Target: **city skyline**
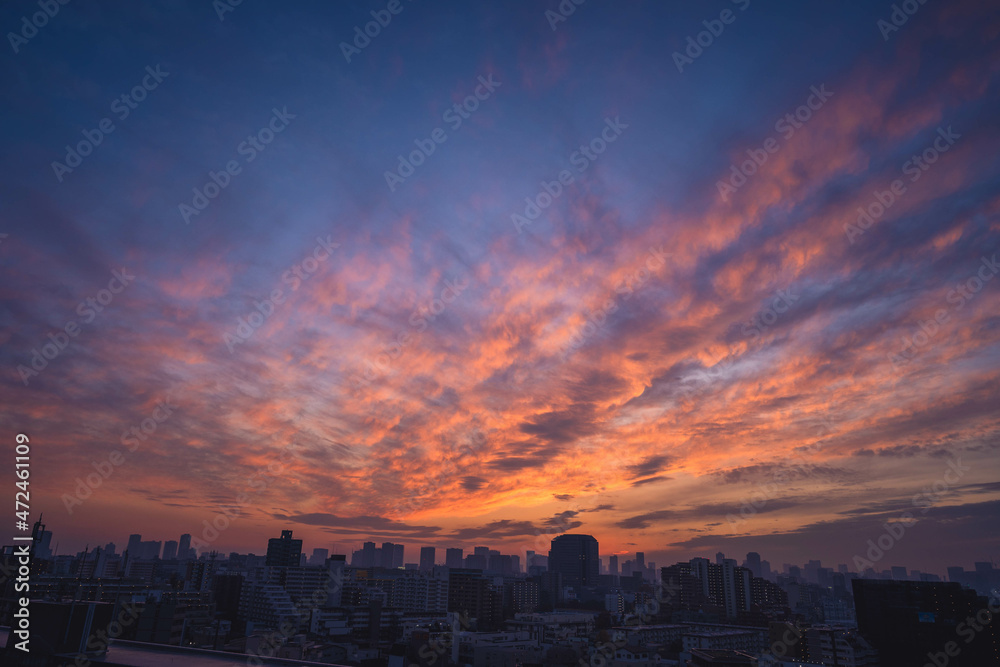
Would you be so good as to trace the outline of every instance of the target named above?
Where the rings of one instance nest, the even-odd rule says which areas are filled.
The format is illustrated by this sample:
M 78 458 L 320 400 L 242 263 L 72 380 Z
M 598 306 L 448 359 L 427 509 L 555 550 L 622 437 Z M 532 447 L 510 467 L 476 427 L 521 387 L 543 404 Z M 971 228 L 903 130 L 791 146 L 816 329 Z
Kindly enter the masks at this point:
M 488 544 L 508 554 L 525 553 L 566 532 L 598 535 L 605 554 L 641 552 L 659 564 L 716 553 L 768 553 L 771 562 L 849 563 L 869 555 L 927 572 L 1000 559 L 1000 308 L 1000 161 L 1000 46 L 996 8 L 980 0 L 927 3 L 894 19 L 893 3 L 848 2 L 829 8 L 790 3 L 479 3 L 451 8 L 406 0 L 360 5 L 309 0 L 294 6 L 192 2 L 111 7 L 69 2 L 36 27 L 37 3 L 0 7 L 6 41 L 4 151 L 0 158 L 0 427 L 6 466 L 14 460 L 16 434 L 30 438 L 31 506 L 71 554 L 119 526 L 148 527 L 246 553 L 286 529 L 320 549 L 372 541 L 424 546 Z
M 390 569 L 402 568 L 404 565 L 422 569 L 423 549 L 430 548 L 434 550 L 434 566 L 446 566 L 447 552 L 462 551 L 463 564 L 457 567 L 469 567 L 464 559 L 482 549 L 520 557 L 518 572 L 527 573 L 532 555 L 548 557 L 549 548 L 540 551 L 524 549 L 520 553 L 508 554 L 490 544 L 460 546 L 450 543 L 425 544 L 421 543 L 404 544 L 387 542 L 396 548 L 406 548 L 404 561 Z M 1000 565 L 996 560 L 973 558 L 966 562 L 955 560 L 946 564 L 942 569 L 929 571 L 893 560 L 886 549 L 885 555 L 873 561 L 861 556 L 871 574 L 894 571 L 913 572 L 940 576 L 942 580 L 951 580 L 947 572 L 962 569 L 971 574 L 984 562 L 994 568 Z M 845 565 L 850 573 L 863 574 L 865 568 L 851 562 L 823 562 L 822 558 L 809 558 L 796 562 L 781 562 L 764 557 L 760 552 L 751 551 L 744 554 L 756 557 L 756 567 L 760 568 L 762 562 L 774 574 L 788 574 L 789 566 L 803 570 L 811 563 L 829 570 L 842 572 Z M 356 549 L 344 544 L 340 551 L 329 546 L 323 547 L 301 541 L 301 556 L 312 565 L 319 564 L 311 561 L 315 551 L 326 552 L 327 557 L 343 557 L 348 565 L 356 567 L 387 567 L 378 561 L 369 566 L 361 566 L 352 560 L 370 543 L 378 551 L 387 543 L 365 540 L 356 545 Z M 657 552 L 629 551 L 612 553 L 603 551 L 599 555 L 600 573 L 617 573 L 619 564 L 634 562 L 637 557 L 657 570 L 673 562 L 668 560 L 656 561 Z M 245 552 L 212 544 L 201 550 L 191 547 L 191 555 L 186 557 L 176 556 L 180 560 L 202 560 L 214 553 L 219 557 L 227 557 L 231 554 L 266 556 L 269 542 L 278 538 L 271 537 L 255 548 Z M 143 539 L 143 534 L 130 534 L 130 538 L 140 538 L 136 542 L 141 559 L 162 558 L 159 550 L 154 557 L 142 552 L 142 545 L 157 543 L 164 552 L 162 557 L 166 561 L 165 551 L 171 543 L 184 545 L 184 537 L 191 538 L 188 534 L 181 535 L 179 540 Z M 59 542 L 51 546 L 52 531 L 47 529 L 44 544 L 50 556 L 78 557 L 83 551 L 57 552 Z M 128 546 L 121 547 L 119 542 L 110 540 L 101 544 L 88 545 L 88 554 L 114 545 L 116 555 L 123 557 Z M 699 558 L 716 561 L 724 554 L 720 551 L 715 553 L 699 552 L 680 558 L 677 563 Z M 747 567 L 747 560 L 738 558 L 742 567 Z M 580 533 L 566 533 L 575 536 Z M 295 531 L 283 531 L 291 534 Z

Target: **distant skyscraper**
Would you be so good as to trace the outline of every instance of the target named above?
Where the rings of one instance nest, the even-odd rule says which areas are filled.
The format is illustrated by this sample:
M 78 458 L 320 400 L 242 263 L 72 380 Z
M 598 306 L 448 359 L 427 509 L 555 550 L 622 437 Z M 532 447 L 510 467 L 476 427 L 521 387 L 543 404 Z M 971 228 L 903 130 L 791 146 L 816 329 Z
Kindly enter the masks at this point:
M 170 560 L 175 559 L 177 555 L 177 551 L 178 543 L 177 541 L 170 540 L 165 542 L 163 549 L 163 554 L 162 556 L 163 560 Z
M 593 536 L 580 534 L 565 534 L 558 536 L 552 540 L 548 561 L 549 571 L 557 573 L 561 575 L 563 586 L 596 586 L 599 578 L 599 547 L 598 542 Z
M 178 559 L 185 560 L 191 558 L 191 547 L 190 549 L 191 538 L 191 534 L 181 534 L 178 546 Z
M 488 556 L 484 555 L 469 554 L 465 559 L 465 563 L 464 568 L 473 569 L 485 570 L 488 566 Z
M 129 537 L 127 548 L 130 558 L 133 559 L 140 557 L 140 545 L 142 541 L 142 537 L 141 534 L 131 534 Z
M 446 551 L 446 566 L 450 568 L 459 568 L 463 567 L 464 563 L 463 549 L 459 548 L 448 548 Z
M 361 559 L 358 565 L 361 567 L 369 568 L 381 564 L 380 562 L 376 562 L 376 556 L 377 548 L 375 542 L 365 542 L 361 551 Z
M 636 552 L 636 562 L 638 569 L 642 570 L 645 569 L 645 561 L 644 552 Z
M 111 555 L 116 555 L 116 546 L 114 542 L 110 542 L 105 545 L 104 549 L 106 554 Z
M 482 556 L 488 559 L 489 554 L 490 550 L 489 547 L 482 546 L 474 547 L 474 555 L 478 556 Z
M 162 542 L 153 540 L 148 541 L 141 541 L 139 545 L 137 556 L 143 559 L 150 560 L 156 559 L 160 557 Z
M 761 568 L 761 558 L 759 553 L 754 552 L 747 553 L 745 565 L 755 577 L 762 577 Z
M 52 554 L 50 545 L 52 536 L 52 531 L 44 530 L 40 530 L 38 543 L 35 547 L 35 553 L 37 557 L 46 559 L 51 558 Z
M 405 547 L 401 544 L 395 544 L 393 548 L 392 567 L 395 568 L 399 568 L 404 566 L 405 554 Z
M 293 530 L 282 530 L 280 538 L 269 538 L 266 556 L 265 565 L 270 566 L 287 567 L 298 566 L 300 562 L 302 539 L 292 539 Z
M 619 575 L 619 564 L 617 555 L 610 555 L 609 558 L 609 564 L 608 568 L 609 574 L 614 575 Z
M 323 565 L 328 557 L 329 553 L 329 549 L 318 548 L 314 548 L 311 556 L 308 562 L 309 565 Z
M 421 547 L 420 554 L 419 569 L 422 571 L 432 571 L 435 563 L 435 547 Z
M 381 544 L 380 555 L 380 562 L 376 564 L 384 568 L 393 568 L 394 553 L 395 545 L 390 542 L 385 542 Z

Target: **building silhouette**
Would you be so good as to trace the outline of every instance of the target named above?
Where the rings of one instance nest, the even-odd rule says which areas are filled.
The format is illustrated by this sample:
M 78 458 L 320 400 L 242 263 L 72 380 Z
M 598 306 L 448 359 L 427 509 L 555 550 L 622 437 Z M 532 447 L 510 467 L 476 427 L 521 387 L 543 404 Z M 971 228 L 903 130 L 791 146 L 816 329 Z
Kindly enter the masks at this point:
M 301 558 L 302 540 L 298 539 L 292 539 L 292 530 L 282 530 L 280 538 L 269 538 L 266 556 L 265 565 L 269 566 L 288 567 L 299 566 Z
M 996 608 L 997 600 L 988 600 L 954 582 L 922 582 L 854 579 L 852 583 L 859 631 L 878 650 L 881 667 L 905 667 L 928 664 L 946 664 L 950 667 L 980 667 L 1000 664 L 1000 629 L 995 621 L 990 623 L 990 602 Z
M 585 587 L 597 585 L 599 580 L 599 547 L 598 542 L 593 536 L 580 534 L 564 534 L 552 539 L 548 563 L 549 571 L 561 574 L 563 586 Z

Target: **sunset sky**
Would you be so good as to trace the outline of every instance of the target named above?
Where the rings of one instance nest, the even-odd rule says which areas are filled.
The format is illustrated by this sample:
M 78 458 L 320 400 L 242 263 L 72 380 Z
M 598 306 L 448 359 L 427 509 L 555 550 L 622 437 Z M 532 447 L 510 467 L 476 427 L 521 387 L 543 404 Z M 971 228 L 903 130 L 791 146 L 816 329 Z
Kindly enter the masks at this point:
M 1000 556 L 1000 125 L 1000 15 L 990 1 L 927 2 L 897 30 L 885 31 L 892 3 L 587 2 L 559 22 L 557 1 L 483 4 L 399 0 L 401 10 L 362 48 L 345 48 L 387 3 L 242 3 L 220 16 L 211 3 L 67 4 L 28 40 L 4 44 L 0 74 L 5 100 L 0 165 L 0 426 L 6 470 L 19 432 L 32 438 L 32 515 L 42 511 L 62 554 L 140 533 L 148 540 L 194 535 L 242 496 L 243 508 L 210 548 L 263 554 L 267 539 L 289 528 L 311 548 L 357 549 L 364 540 L 404 542 L 413 563 L 420 544 L 544 551 L 561 531 L 593 534 L 605 554 L 641 551 L 661 565 L 721 550 L 740 559 L 751 549 L 773 562 L 849 563 L 907 510 L 919 518 L 880 563 L 934 571 Z M 38 5 L 20 1 L 0 8 L 2 32 L 18 31 Z M 723 30 L 689 62 L 679 59 L 708 21 Z M 81 483 L 117 451 L 109 476 L 75 504 Z M 411 171 L 399 161 L 423 145 L 435 150 Z M 761 155 L 742 181 L 732 170 Z M 859 207 L 876 212 L 858 227 Z

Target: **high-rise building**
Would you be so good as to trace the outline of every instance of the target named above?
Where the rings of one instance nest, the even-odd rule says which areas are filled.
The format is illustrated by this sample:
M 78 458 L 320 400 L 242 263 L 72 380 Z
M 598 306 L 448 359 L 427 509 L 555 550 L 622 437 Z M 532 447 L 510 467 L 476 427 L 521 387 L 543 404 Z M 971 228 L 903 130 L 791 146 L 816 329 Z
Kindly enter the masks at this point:
M 377 548 L 375 542 L 365 542 L 361 551 L 361 559 L 359 563 L 360 567 L 373 567 L 377 565 L 381 565 L 381 563 L 377 561 Z
M 130 534 L 127 547 L 128 554 L 132 560 L 140 556 L 142 537 L 141 534 Z
M 47 559 L 52 557 L 52 552 L 50 547 L 52 535 L 52 531 L 41 529 L 38 533 L 38 541 L 35 547 L 35 556 L 39 558 Z
M 753 576 L 758 577 L 762 577 L 761 568 L 761 558 L 759 553 L 755 552 L 749 552 L 746 556 L 744 566 L 748 568 Z
M 476 618 L 478 623 L 482 623 L 482 627 L 487 629 L 496 627 L 502 620 L 503 594 L 502 586 L 498 589 L 491 584 L 490 580 L 477 570 L 450 569 L 448 573 L 447 610 L 467 614 Z M 488 554 L 479 557 L 487 558 Z
M 164 543 L 162 559 L 165 560 L 171 560 L 177 558 L 177 553 L 178 541 L 169 540 Z
M 610 555 L 609 559 L 608 574 L 615 575 L 619 574 L 618 555 Z
M 181 534 L 178 544 L 178 560 L 186 560 L 192 557 L 190 544 L 191 542 L 191 534 Z
M 478 556 L 482 556 L 488 559 L 489 554 L 490 550 L 489 547 L 482 546 L 474 547 L 474 555 Z
M 381 560 L 375 565 L 389 569 L 393 567 L 395 545 L 390 542 L 384 542 L 381 546 L 380 552 Z
M 405 554 L 405 549 L 403 544 L 396 544 L 393 546 L 392 561 L 392 568 L 400 568 L 404 566 Z
M 314 548 L 312 554 L 307 563 L 314 566 L 319 565 L 323 565 L 328 557 L 329 553 L 329 549 L 318 548 Z
M 140 558 L 148 560 L 156 559 L 160 557 L 162 543 L 159 541 L 151 540 L 149 541 L 141 541 L 139 544 L 139 549 L 136 555 Z
M 298 566 L 300 562 L 302 543 L 302 539 L 293 539 L 291 530 L 282 530 L 280 538 L 269 538 L 266 556 L 265 565 L 269 566 L 286 567 L 291 567 Z
M 345 576 L 346 558 L 344 555 L 340 555 L 334 554 L 327 559 L 326 564 L 329 575 L 326 606 L 331 607 L 339 607 L 342 603 Z
M 552 540 L 548 561 L 549 571 L 561 574 L 563 586 L 597 586 L 599 578 L 599 543 L 593 536 L 580 534 L 562 534 Z
M 825 665 L 850 665 L 854 667 L 878 667 L 879 663 L 877 651 L 854 629 L 826 626 L 814 626 L 807 629 L 803 638 L 806 656 L 814 663 Z
M 645 570 L 645 561 L 644 552 L 637 552 L 635 560 L 636 561 L 637 569 L 641 570 Z
M 853 579 L 852 583 L 859 631 L 879 653 L 881 667 L 902 667 L 927 664 L 948 665 L 952 667 L 977 667 L 1000 664 L 1000 623 L 988 623 L 990 601 L 956 583 Z M 949 646 L 959 652 L 946 652 Z
M 463 567 L 463 549 L 459 548 L 446 548 L 446 566 L 450 568 L 459 568 Z
M 727 617 L 736 617 L 740 612 L 749 610 L 752 601 L 751 574 L 748 569 L 737 566 L 735 560 L 722 557 L 721 562 L 713 563 L 704 558 L 695 558 L 690 561 L 690 575 L 699 581 L 701 586 L 701 597 L 725 608 Z
M 464 569 L 486 570 L 488 566 L 488 556 L 479 554 L 470 554 L 465 557 Z
M 435 547 L 421 547 L 420 553 L 419 570 L 426 572 L 432 571 L 435 563 Z

